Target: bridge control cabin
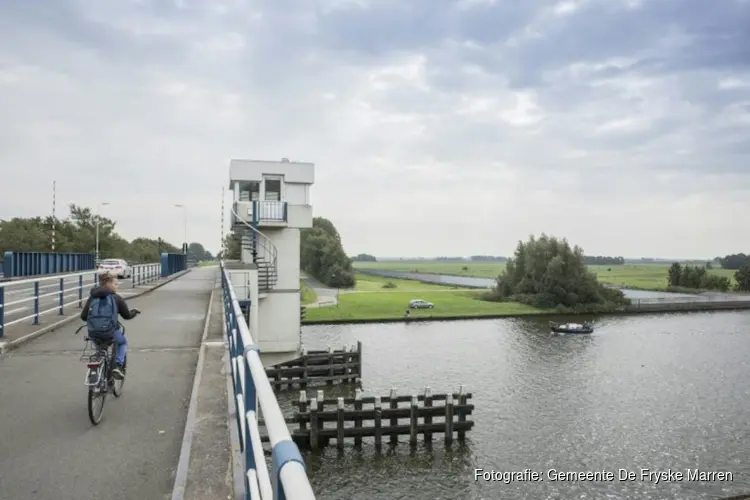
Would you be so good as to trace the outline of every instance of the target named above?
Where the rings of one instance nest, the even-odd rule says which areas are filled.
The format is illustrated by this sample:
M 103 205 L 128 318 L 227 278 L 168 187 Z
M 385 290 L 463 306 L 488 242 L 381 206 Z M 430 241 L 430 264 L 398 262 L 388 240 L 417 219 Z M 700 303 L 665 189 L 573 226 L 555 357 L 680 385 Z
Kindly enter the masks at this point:
M 283 158 L 282 161 L 230 160 L 230 188 L 233 193 L 231 222 L 233 231 L 241 236 L 242 263 L 231 265 L 230 276 L 239 300 L 249 300 L 251 304 L 248 325 L 259 346 L 264 364 L 269 365 L 297 358 L 300 351 L 300 230 L 312 227 L 313 216 L 309 190 L 314 182 L 314 164 L 306 162 L 293 162 Z

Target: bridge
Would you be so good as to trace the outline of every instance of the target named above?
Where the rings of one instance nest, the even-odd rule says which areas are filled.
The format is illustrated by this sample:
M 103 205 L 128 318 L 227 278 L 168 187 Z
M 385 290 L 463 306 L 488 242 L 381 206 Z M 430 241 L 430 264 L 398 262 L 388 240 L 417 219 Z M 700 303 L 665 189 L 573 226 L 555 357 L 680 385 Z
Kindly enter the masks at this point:
M 79 361 L 84 345 L 82 336 L 73 334 L 82 323 L 78 317 L 94 278 L 93 271 L 30 278 L 0 283 L 0 316 L 3 334 L 0 341 L 0 498 L 77 499 L 228 499 L 315 499 L 302 458 L 290 437 L 282 414 L 264 370 L 237 296 L 223 266 L 176 270 L 163 277 L 159 264 L 146 264 L 118 285 L 121 294 L 144 314 L 125 324 L 129 341 L 127 378 L 122 399 L 107 398 L 102 423 L 95 427 L 87 420 L 85 365 Z M 271 444 L 272 465 L 269 472 L 260 440 L 257 413 L 262 411 Z M 222 372 L 231 359 L 230 378 Z M 225 479 L 234 472 L 233 482 Z

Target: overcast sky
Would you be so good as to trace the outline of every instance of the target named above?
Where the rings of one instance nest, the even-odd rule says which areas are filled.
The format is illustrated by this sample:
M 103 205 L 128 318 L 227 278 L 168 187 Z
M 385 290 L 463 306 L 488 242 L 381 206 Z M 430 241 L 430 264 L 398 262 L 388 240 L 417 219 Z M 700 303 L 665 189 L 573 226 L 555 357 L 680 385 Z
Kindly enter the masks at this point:
M 314 161 L 313 213 L 331 219 L 341 233 L 347 252 L 385 256 L 511 254 L 518 240 L 545 231 L 582 245 L 589 254 L 678 257 L 702 257 L 750 250 L 750 2 L 746 0 L 398 0 L 13 0 L 0 3 L 0 218 L 50 214 L 52 179 L 57 179 L 58 215 L 68 201 L 91 206 L 111 200 L 105 210 L 126 237 L 161 235 L 178 245 L 182 238 L 182 212 L 174 204 L 186 204 L 189 237 L 215 252 L 219 248 L 221 188 L 227 184 L 230 158 Z

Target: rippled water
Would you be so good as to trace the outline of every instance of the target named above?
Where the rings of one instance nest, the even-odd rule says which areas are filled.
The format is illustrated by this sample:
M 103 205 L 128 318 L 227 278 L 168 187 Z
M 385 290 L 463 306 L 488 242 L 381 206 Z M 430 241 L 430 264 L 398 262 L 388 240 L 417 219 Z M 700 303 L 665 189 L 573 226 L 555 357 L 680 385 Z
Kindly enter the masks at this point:
M 303 336 L 308 349 L 364 341 L 363 388 L 366 394 L 386 395 L 393 383 L 401 393 L 417 393 L 429 384 L 435 394 L 455 390 L 463 383 L 473 395 L 475 425 L 464 446 L 446 450 L 438 434 L 430 451 L 421 446 L 412 454 L 407 443 L 376 453 L 371 443 L 358 452 L 351 444 L 342 455 L 334 447 L 307 457 L 314 486 L 321 499 L 604 499 L 691 499 L 716 498 L 750 492 L 749 446 L 750 381 L 750 312 L 727 312 L 599 318 L 595 335 L 549 336 L 545 320 L 520 319 L 398 324 L 305 326 Z M 722 470 L 734 473 L 733 482 L 674 482 L 656 485 L 647 481 L 575 482 L 550 481 L 501 483 L 473 480 L 475 468 L 502 471 L 590 471 L 627 469 L 638 472 L 643 468 L 660 471 L 694 468 L 709 471 Z M 339 388 L 336 393 L 345 394 L 353 389 Z M 326 388 L 326 395 L 335 396 L 332 388 Z

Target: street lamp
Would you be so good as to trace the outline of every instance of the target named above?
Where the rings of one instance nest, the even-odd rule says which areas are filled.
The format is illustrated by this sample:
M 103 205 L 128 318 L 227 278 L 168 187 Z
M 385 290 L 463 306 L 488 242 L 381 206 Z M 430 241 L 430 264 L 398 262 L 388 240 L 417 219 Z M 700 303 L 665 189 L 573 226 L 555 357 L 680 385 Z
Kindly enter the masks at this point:
M 101 202 L 97 204 L 96 225 L 95 223 L 96 231 L 96 241 L 95 258 L 97 266 L 100 260 L 100 253 L 99 249 L 100 245 L 99 229 L 100 223 L 100 214 L 102 206 L 106 206 L 110 204 L 109 202 Z
M 174 206 L 177 208 L 182 208 L 183 210 L 184 226 L 184 245 L 185 250 L 184 251 L 186 255 L 187 253 L 187 247 L 188 243 L 187 238 L 187 213 L 186 206 L 182 204 L 175 204 Z

